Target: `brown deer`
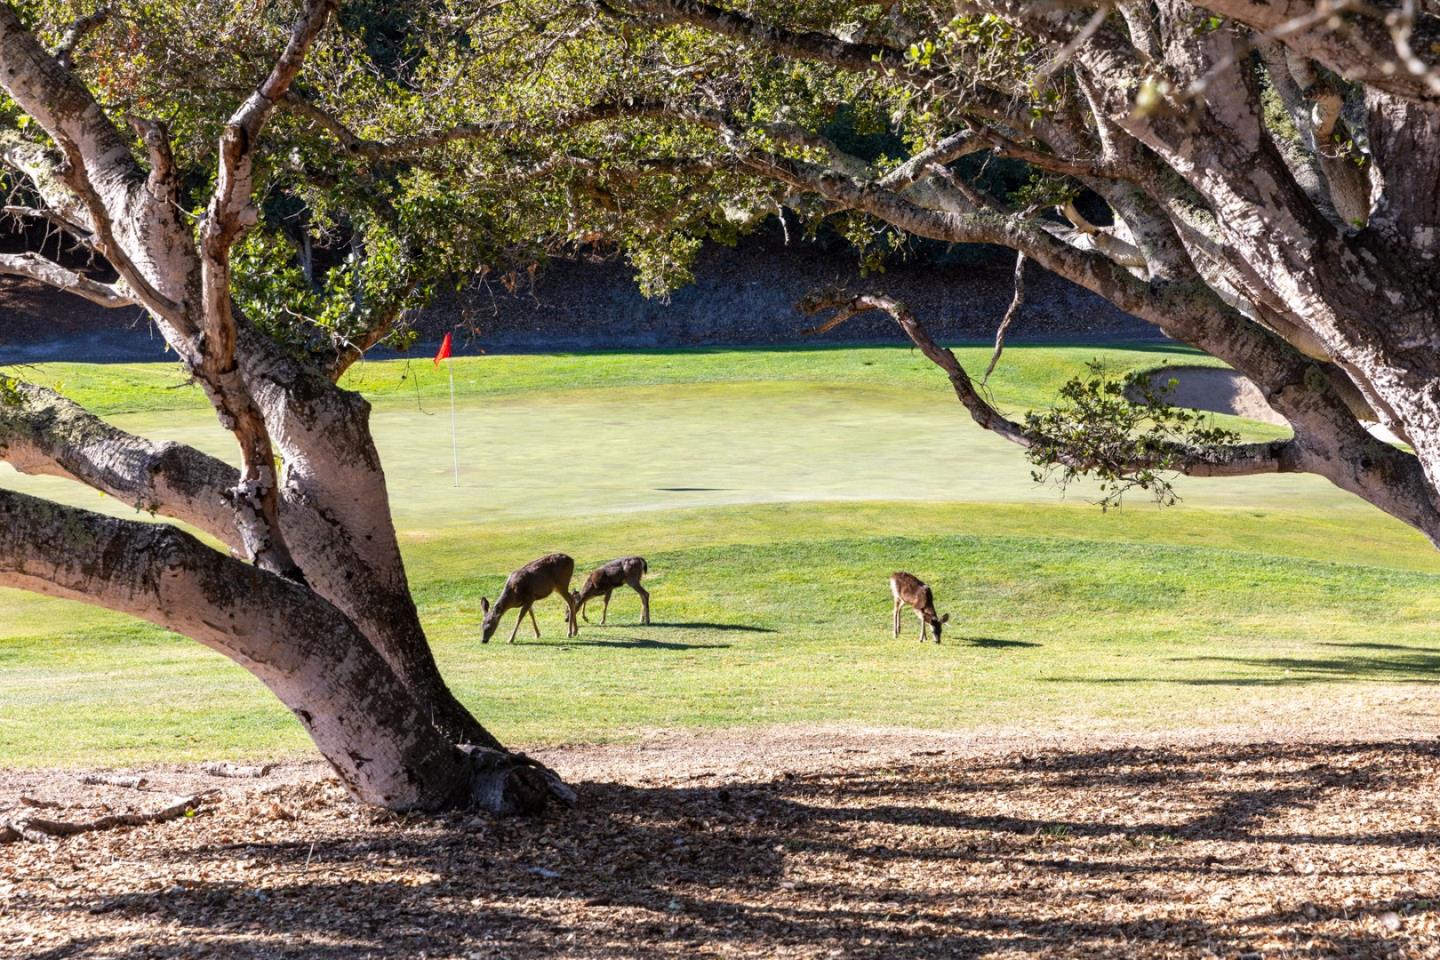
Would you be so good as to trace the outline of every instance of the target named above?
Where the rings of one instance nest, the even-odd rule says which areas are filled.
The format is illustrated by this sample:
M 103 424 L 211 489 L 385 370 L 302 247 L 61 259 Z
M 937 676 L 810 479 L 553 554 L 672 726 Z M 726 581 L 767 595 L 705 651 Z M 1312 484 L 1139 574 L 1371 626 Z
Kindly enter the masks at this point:
M 541 636 L 533 612 L 533 604 L 557 592 L 567 605 L 567 636 L 574 637 L 578 632 L 570 586 L 574 570 L 574 560 L 564 553 L 553 553 L 537 559 L 514 571 L 507 580 L 494 605 L 485 597 L 481 601 L 483 616 L 482 643 L 487 643 L 495 632 L 501 618 L 508 610 L 518 607 L 520 611 L 508 642 L 514 643 L 519 627 L 528 612 L 537 639 Z
M 929 586 L 913 575 L 905 572 L 894 572 L 889 579 L 894 602 L 894 614 L 893 619 L 894 637 L 899 638 L 902 608 L 907 605 L 914 609 L 921 622 L 920 642 L 925 642 L 927 625 L 933 629 L 935 643 L 941 643 L 942 625 L 948 622 L 950 615 L 938 616 L 935 610 L 932 591 Z
M 620 586 L 628 585 L 640 596 L 642 603 L 642 624 L 650 625 L 649 593 L 641 586 L 641 578 L 649 569 L 643 557 L 633 556 L 613 560 L 590 573 L 585 581 L 582 589 L 572 592 L 573 607 L 589 622 L 583 610 L 590 599 L 603 595 L 602 626 L 606 621 L 612 592 Z

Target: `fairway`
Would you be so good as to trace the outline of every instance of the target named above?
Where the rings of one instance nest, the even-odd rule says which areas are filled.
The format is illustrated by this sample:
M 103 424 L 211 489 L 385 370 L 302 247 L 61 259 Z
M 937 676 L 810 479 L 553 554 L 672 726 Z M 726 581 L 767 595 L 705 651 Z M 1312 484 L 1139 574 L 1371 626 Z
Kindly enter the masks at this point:
M 1034 485 L 1021 452 L 972 424 L 939 372 L 915 352 L 892 347 L 807 350 L 720 350 L 469 358 L 458 361 L 460 486 L 453 485 L 447 382 L 427 361 L 362 364 L 350 381 L 368 394 L 416 596 L 443 670 L 460 697 L 504 740 L 520 744 L 606 741 L 660 728 L 804 723 L 1043 731 L 1083 729 L 1174 731 L 1331 722 L 1383 704 L 1389 726 L 1431 730 L 1440 708 L 1431 690 L 1440 650 L 1430 634 L 1440 603 L 1440 556 L 1416 533 L 1314 477 L 1180 482 L 1181 505 L 1161 511 L 1140 498 L 1104 514 L 1080 491 Z M 244 671 L 183 637 L 102 610 L 0 591 L 0 766 L 153 762 L 304 753 L 309 740 L 283 707 Z M 479 597 L 494 595 L 509 569 L 552 549 L 572 553 L 581 571 L 623 553 L 648 557 L 655 625 L 638 628 L 639 599 L 617 591 L 608 627 L 590 626 L 566 642 L 558 600 L 537 607 L 543 638 L 479 645 Z M 24 370 L 136 433 L 189 441 L 229 459 L 231 442 L 174 366 L 46 366 Z M 1009 350 L 992 384 L 997 401 L 1012 412 L 1042 405 L 1091 357 L 1117 371 L 1198 359 L 1184 350 L 1022 346 Z M 906 568 L 928 579 L 951 623 L 943 646 L 916 644 L 914 616 L 892 640 L 887 574 Z M 0 465 L 0 485 L 122 515 L 130 509 L 60 479 L 22 477 Z M 1218 417 L 1252 436 L 1275 436 L 1275 428 Z M 959 350 L 966 365 L 982 370 L 986 349 Z

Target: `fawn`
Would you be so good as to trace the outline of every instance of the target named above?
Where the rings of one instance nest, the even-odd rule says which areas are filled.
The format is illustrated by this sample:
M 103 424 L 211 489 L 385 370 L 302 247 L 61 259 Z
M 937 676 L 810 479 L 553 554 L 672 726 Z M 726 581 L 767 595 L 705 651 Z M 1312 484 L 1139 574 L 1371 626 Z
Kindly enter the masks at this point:
M 942 625 L 948 622 L 950 615 L 938 616 L 935 610 L 932 591 L 929 586 L 913 575 L 905 572 L 894 572 L 889 579 L 894 602 L 893 621 L 894 637 L 899 638 L 902 607 L 908 605 L 914 609 L 921 622 L 920 642 L 925 642 L 927 625 L 933 629 L 935 643 L 941 643 Z
M 606 621 L 612 592 L 620 586 L 628 585 L 640 596 L 642 603 L 642 624 L 650 624 L 649 594 L 641 585 L 641 578 L 649 569 L 643 557 L 633 556 L 610 561 L 589 574 L 580 590 L 571 592 L 572 606 L 589 622 L 583 610 L 590 599 L 603 595 L 602 626 Z

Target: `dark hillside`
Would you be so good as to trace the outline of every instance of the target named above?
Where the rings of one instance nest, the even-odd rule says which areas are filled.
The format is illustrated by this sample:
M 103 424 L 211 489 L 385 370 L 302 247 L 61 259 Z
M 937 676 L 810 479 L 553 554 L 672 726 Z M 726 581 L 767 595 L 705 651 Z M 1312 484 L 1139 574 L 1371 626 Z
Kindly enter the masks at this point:
M 852 257 L 803 242 L 787 245 L 780 236 L 758 235 L 733 248 L 713 246 L 702 255 L 693 284 L 676 292 L 667 303 L 642 298 L 625 263 L 554 262 L 523 289 L 509 291 L 496 282 L 442 295 L 417 318 L 422 345 L 435 343 L 447 329 L 457 329 L 457 349 L 514 352 L 584 349 L 787 343 L 808 340 L 801 331 L 814 322 L 794 309 L 795 302 L 814 290 L 838 284 L 852 290 L 883 290 L 911 305 L 937 335 L 947 339 L 990 338 L 1012 295 L 1012 270 L 1007 256 L 966 255 L 957 262 L 903 264 L 867 278 L 860 278 Z M 50 359 L 113 360 L 163 357 L 165 347 L 139 310 L 107 310 L 16 278 L 0 278 L 0 363 Z M 1014 340 L 1152 338 L 1155 330 L 1087 292 L 1033 265 L 1027 268 L 1027 300 L 1011 333 Z M 822 339 L 830 342 L 889 341 L 899 337 L 891 322 L 877 315 L 858 318 Z

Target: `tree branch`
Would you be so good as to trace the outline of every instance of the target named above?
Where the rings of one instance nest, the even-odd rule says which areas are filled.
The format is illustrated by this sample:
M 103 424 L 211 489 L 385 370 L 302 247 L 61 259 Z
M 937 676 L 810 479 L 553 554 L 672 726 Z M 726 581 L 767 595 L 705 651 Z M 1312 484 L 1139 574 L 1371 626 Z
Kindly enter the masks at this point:
M 807 332 L 820 333 L 830 330 L 854 316 L 872 310 L 879 310 L 890 315 L 920 351 L 946 374 L 958 399 L 978 425 L 1027 450 L 1042 441 L 1019 423 L 1004 416 L 980 394 L 952 351 L 938 345 L 904 304 L 882 295 L 822 295 L 802 301 L 799 308 L 811 314 L 827 310 L 837 311 L 831 319 Z M 1292 439 L 1203 449 L 1190 447 L 1174 450 L 1176 461 L 1163 463 L 1155 459 L 1138 459 L 1127 462 L 1122 468 L 1126 473 L 1161 467 L 1197 477 L 1227 477 L 1299 471 L 1296 445 Z M 1070 462 L 1076 469 L 1087 469 L 1090 465 L 1078 462 Z
M 60 179 L 81 200 L 88 214 L 88 225 L 94 229 L 98 247 L 140 301 L 155 314 L 175 323 L 180 315 L 177 301 L 159 291 L 135 261 L 117 225 L 122 225 L 127 234 L 142 229 L 145 218 L 137 215 L 146 203 L 136 195 L 143 190 L 145 179 L 126 141 L 82 83 L 42 48 L 34 34 L 23 26 L 9 3 L 0 4 L 0 83 L 26 114 L 33 118 L 59 147 L 67 163 L 57 169 Z M 169 212 L 152 205 L 148 211 L 168 216 Z
M 1344 78 L 1405 99 L 1440 104 L 1440 17 L 1430 14 L 1416 15 L 1413 4 L 1381 0 L 1316 0 L 1201 0 L 1202 6 L 1279 40 L 1298 54 L 1320 62 Z
M 247 551 L 258 564 L 293 579 L 304 579 L 282 535 L 272 444 L 263 418 L 235 362 L 237 331 L 233 310 L 230 253 L 234 244 L 259 218 L 253 202 L 253 163 L 263 127 L 298 75 L 307 52 L 338 5 L 338 0 L 306 0 L 284 48 L 267 76 L 229 119 L 220 137 L 217 181 L 201 231 L 201 317 L 205 332 L 196 371 L 223 420 L 239 441 L 244 466 L 242 478 L 233 491 L 232 501 Z
M 42 200 L 63 222 L 74 225 L 88 234 L 94 234 L 94 227 L 87 206 L 61 178 L 61 161 L 53 152 L 25 139 L 16 131 L 0 130 L 0 163 L 24 175 L 30 182 Z
M 1024 302 L 1024 272 L 1026 260 L 1025 254 L 1021 252 L 1016 255 L 1012 300 L 997 328 L 993 352 L 982 377 L 982 387 L 987 383 L 1002 355 L 1008 330 Z
M 539 124 L 530 121 L 498 120 L 458 124 L 447 128 L 388 141 L 369 140 L 359 137 L 334 115 L 295 90 L 289 90 L 284 100 L 284 106 L 328 132 L 338 140 L 345 153 L 375 162 L 401 159 L 440 146 L 519 133 L 534 135 L 554 134 L 587 124 L 615 119 L 666 118 L 683 119 L 687 112 L 692 118 L 700 116 L 701 111 L 690 111 L 662 101 L 606 101 L 556 115 Z
M 68 220 L 55 210 L 13 204 L 0 208 L 0 214 L 14 217 L 18 219 L 43 220 L 69 235 L 77 245 L 90 250 L 94 250 L 93 237 L 89 231 Z
M 780 54 L 823 63 L 859 72 L 889 72 L 906 69 L 903 50 L 881 44 L 848 42 L 830 34 L 814 31 L 792 30 L 696 0 L 607 0 L 607 5 L 617 10 L 671 24 L 688 24 L 745 43 L 751 43 Z
M 430 724 L 414 698 L 362 633 L 340 612 L 305 587 L 212 550 L 175 526 L 111 518 L 0 489 L 0 585 L 83 602 L 129 614 L 184 634 L 230 658 L 256 676 L 291 709 L 347 786 L 358 793 L 361 783 L 377 794 L 383 790 L 387 805 L 400 810 L 464 797 L 472 785 L 466 768 Z M 367 746 L 368 757 L 355 751 L 355 727 L 360 717 L 393 735 Z M 373 778 L 377 771 L 393 771 L 390 783 L 377 784 Z
M 78 296 L 102 307 L 115 308 L 137 305 L 138 301 L 118 286 L 97 281 L 33 252 L 16 254 L 0 254 L 0 273 L 32 279 L 68 293 Z
M 229 250 L 259 216 L 253 204 L 253 162 L 262 129 L 278 103 L 285 98 L 309 48 L 338 4 L 337 0 L 308 0 L 291 32 L 288 43 L 265 79 L 231 116 L 220 138 L 218 178 L 208 206 L 202 234 L 202 282 L 207 330 L 207 361 L 218 370 L 231 369 L 236 335 L 231 305 Z
M 79 18 L 73 22 L 63 35 L 53 54 L 57 63 L 69 70 L 74 52 L 87 36 L 106 22 L 111 17 L 111 10 L 102 8 L 93 13 Z
M 162 809 L 146 813 L 109 814 L 90 821 L 58 821 L 30 814 L 12 818 L 7 822 L 0 822 L 0 841 L 25 839 L 30 840 L 72 836 L 85 833 L 164 822 L 191 815 L 201 806 L 201 802 L 214 792 L 214 790 L 177 799 Z
M 159 443 L 124 432 L 53 391 L 21 381 L 0 402 L 0 457 L 22 473 L 65 477 L 79 481 L 141 511 L 156 513 L 182 521 L 234 547 L 241 546 L 232 511 L 224 496 L 238 481 L 238 471 L 224 462 L 174 442 Z

